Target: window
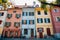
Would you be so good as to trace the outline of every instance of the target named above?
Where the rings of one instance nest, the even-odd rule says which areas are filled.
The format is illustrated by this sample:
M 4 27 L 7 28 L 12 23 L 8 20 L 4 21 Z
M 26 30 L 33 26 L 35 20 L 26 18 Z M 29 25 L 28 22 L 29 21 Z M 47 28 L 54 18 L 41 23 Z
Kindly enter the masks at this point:
M 22 12 L 22 16 L 24 16 L 24 12 Z
M 57 17 L 57 21 L 60 22 L 60 17 Z
M 20 22 L 14 22 L 14 26 L 16 27 L 20 26 Z
M 28 12 L 26 12 L 26 16 L 28 16 Z
M 24 29 L 24 34 L 27 35 L 28 33 L 28 29 Z
M 31 12 L 29 12 L 29 16 L 31 16 Z
M 3 16 L 4 15 L 3 11 L 1 14 L 0 12 L 0 16 Z
M 4 15 L 3 11 L 2 13 L 2 17 Z
M 1 17 L 1 12 L 0 15 Z
M 44 14 L 47 15 L 47 11 L 44 11 Z
M 54 12 L 58 12 L 58 9 L 54 9 Z
M 22 20 L 22 24 L 27 24 L 27 20 Z
M 38 33 L 39 32 L 43 32 L 45 30 L 42 28 L 37 28 Z
M 21 17 L 21 14 L 16 14 L 16 18 L 17 18 Z
M 2 20 L 0 20 L 0 25 L 2 22 Z
M 5 26 L 10 26 L 11 24 L 11 22 L 5 22 Z
M 6 0 L 2 0 L 3 3 L 6 3 L 8 1 Z
M 38 18 L 37 21 L 37 23 L 43 23 L 43 19 L 42 18 Z
M 13 13 L 16 13 L 16 10 L 14 10 Z
M 13 31 L 10 31 L 10 37 L 13 37 Z
M 45 23 L 50 23 L 50 19 L 48 18 L 46 18 L 44 19 Z
M 29 24 L 34 24 L 34 20 L 29 20 Z
M 38 15 L 41 15 L 40 11 L 38 11 Z
M 10 18 L 12 17 L 12 14 L 7 14 L 7 17 Z
M 29 12 L 29 16 L 34 16 L 34 12 Z
M 16 31 L 16 36 L 18 36 L 18 31 Z
M 32 12 L 32 16 L 34 16 L 34 12 Z
M 28 12 L 24 12 L 23 11 L 22 16 L 28 16 Z

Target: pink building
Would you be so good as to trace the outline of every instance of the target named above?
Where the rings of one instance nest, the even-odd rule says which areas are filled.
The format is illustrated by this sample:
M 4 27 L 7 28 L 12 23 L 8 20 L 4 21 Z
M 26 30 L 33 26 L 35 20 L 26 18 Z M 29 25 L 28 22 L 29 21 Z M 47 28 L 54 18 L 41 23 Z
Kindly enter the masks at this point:
M 51 15 L 53 24 L 54 30 L 55 35 L 54 33 L 54 35 L 59 38 L 60 38 L 60 7 L 53 7 L 55 8 L 51 9 Z
M 21 35 L 20 36 L 21 32 L 21 29 L 20 31 L 21 25 L 21 20 L 22 8 L 14 7 L 16 8 L 10 8 L 7 10 L 7 12 L 8 10 L 7 15 L 4 28 L 3 33 L 3 37 L 20 37 Z

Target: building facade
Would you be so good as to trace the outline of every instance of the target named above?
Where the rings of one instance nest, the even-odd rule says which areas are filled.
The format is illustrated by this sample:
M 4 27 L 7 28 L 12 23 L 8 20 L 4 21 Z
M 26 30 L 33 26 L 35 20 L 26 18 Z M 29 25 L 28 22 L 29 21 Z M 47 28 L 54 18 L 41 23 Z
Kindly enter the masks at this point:
M 37 38 L 43 38 L 46 34 L 46 36 L 50 36 L 53 35 L 53 27 L 51 17 L 50 12 L 47 8 L 47 11 L 46 11 L 39 7 L 37 7 L 36 9 L 35 7 L 35 12 L 36 24 L 36 30 Z
M 2 33 L 5 21 L 6 17 L 7 11 L 3 10 L 0 10 L 0 35 L 1 37 Z
M 9 8 L 7 11 L 7 15 L 4 27 L 3 32 L 3 37 L 20 37 L 21 32 L 20 27 L 21 29 L 21 20 L 22 8 L 14 7 L 16 8 Z
M 55 37 L 60 38 L 60 7 L 55 7 L 51 9 L 51 17 L 53 22 L 54 32 Z
M 35 30 L 36 32 L 35 27 L 35 17 L 34 8 L 32 7 L 24 7 L 22 10 L 22 27 L 21 28 L 22 32 L 22 36 L 25 36 L 27 38 L 31 38 L 32 36 L 32 39 L 35 35 Z

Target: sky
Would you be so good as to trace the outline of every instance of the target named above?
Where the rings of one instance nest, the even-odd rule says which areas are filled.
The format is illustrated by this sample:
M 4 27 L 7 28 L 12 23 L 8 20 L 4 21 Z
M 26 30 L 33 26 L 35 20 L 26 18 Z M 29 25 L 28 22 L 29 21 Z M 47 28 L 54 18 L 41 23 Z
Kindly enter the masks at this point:
M 37 0 L 9 0 L 11 2 L 15 5 L 25 5 L 26 2 L 28 6 L 29 5 L 33 5 L 33 2 L 35 1 L 37 5 L 38 3 L 39 7 L 41 3 Z M 54 0 L 45 0 L 49 3 L 53 1 L 56 1 Z

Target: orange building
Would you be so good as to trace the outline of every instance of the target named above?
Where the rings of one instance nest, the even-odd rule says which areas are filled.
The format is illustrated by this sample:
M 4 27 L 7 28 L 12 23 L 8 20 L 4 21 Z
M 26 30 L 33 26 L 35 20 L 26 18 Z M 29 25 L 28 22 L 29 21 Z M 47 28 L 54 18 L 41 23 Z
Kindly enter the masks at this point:
M 7 11 L 7 15 L 4 27 L 3 32 L 3 37 L 20 37 L 21 35 L 20 36 L 21 33 L 21 29 L 20 31 L 21 25 L 21 20 L 22 8 L 14 7 L 16 8 L 9 8 Z
M 43 38 L 45 36 L 43 35 L 49 36 L 53 35 L 53 29 L 51 17 L 49 9 L 48 8 L 46 12 L 44 9 L 37 7 L 36 9 L 35 7 L 35 12 L 36 24 L 36 30 L 37 38 Z

